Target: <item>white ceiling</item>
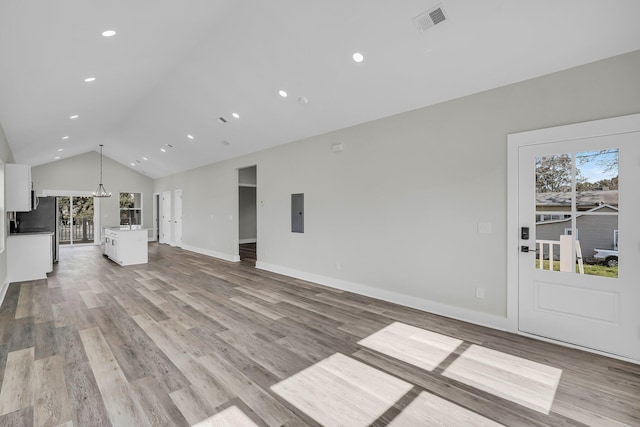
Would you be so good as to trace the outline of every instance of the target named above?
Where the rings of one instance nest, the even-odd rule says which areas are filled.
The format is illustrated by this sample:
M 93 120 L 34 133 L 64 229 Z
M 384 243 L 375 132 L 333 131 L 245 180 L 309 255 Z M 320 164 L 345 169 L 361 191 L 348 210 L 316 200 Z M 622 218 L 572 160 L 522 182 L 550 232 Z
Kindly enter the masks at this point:
M 251 152 L 602 59 L 640 49 L 640 0 L 443 0 L 441 4 L 450 19 L 424 32 L 418 32 L 411 19 L 438 4 L 438 0 L 262 0 L 121 0 L 99 1 L 75 0 L 0 0 L 0 120 L 17 163 L 37 165 L 98 149 L 104 143 L 104 155 L 155 178 Z M 365 61 L 359 64 L 350 59 L 356 50 L 365 54 Z M 103 38 L 102 30 L 116 29 L 116 37 Z M 281 88 L 290 93 L 286 100 L 277 94 Z M 308 105 L 298 103 L 299 97 L 308 97 Z M 221 115 L 228 119 L 227 125 L 216 121 Z M 98 80 L 85 84 L 84 78 L 93 76 Z

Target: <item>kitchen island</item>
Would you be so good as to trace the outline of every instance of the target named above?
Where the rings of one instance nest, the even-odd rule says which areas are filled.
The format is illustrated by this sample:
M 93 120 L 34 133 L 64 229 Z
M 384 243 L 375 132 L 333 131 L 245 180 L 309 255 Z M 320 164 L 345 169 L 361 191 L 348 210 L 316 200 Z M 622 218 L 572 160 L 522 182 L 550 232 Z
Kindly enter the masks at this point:
M 116 227 L 104 227 L 104 233 L 103 254 L 118 264 L 123 266 L 148 263 L 148 229 L 135 229 Z

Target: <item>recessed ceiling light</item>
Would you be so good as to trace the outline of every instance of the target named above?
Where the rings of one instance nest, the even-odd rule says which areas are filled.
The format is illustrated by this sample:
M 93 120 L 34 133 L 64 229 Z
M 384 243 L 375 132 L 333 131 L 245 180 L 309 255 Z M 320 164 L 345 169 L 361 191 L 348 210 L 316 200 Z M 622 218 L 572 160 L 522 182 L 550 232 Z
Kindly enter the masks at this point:
M 189 134 L 187 134 L 187 137 L 192 140 L 194 139 L 193 135 Z
M 238 114 L 234 112 L 233 114 L 232 112 L 232 116 L 237 119 L 241 118 L 240 117 L 239 114 Z
M 224 117 L 222 116 L 218 118 L 218 120 L 219 122 L 225 124 L 223 123 L 227 123 L 227 119 Z
M 76 119 L 80 116 L 76 114 L 77 115 L 73 115 L 68 118 L 72 119 Z
M 364 58 L 364 57 L 361 53 L 357 52 L 356 52 L 352 55 L 353 60 L 358 63 L 359 63 L 363 62 Z
M 92 82 L 96 80 L 96 78 L 94 77 L 87 77 L 89 78 L 85 78 L 84 81 L 85 82 Z
M 103 37 L 111 37 L 115 35 L 116 33 L 116 31 L 112 30 L 106 30 L 101 33 Z
M 61 152 L 65 149 L 61 148 L 60 148 L 56 151 Z
M 65 140 L 69 139 L 69 136 L 64 136 L 60 139 Z
M 134 167 L 136 166 L 136 164 L 132 162 L 129 164 Z
M 160 151 L 164 153 L 166 153 L 166 150 L 163 148 L 161 148 Z
M 56 160 L 60 159 L 60 156 L 56 156 L 55 158 L 54 156 L 54 160 Z
M 171 144 L 166 144 L 166 146 L 170 148 L 174 148 L 175 147 Z
M 283 90 L 279 90 L 279 92 L 278 92 L 281 97 L 286 98 L 288 96 L 287 92 Z
M 143 160 L 147 161 L 149 159 L 146 157 L 142 157 Z
M 298 103 L 302 105 L 307 105 L 309 103 L 309 99 L 306 97 L 299 97 L 298 99 Z

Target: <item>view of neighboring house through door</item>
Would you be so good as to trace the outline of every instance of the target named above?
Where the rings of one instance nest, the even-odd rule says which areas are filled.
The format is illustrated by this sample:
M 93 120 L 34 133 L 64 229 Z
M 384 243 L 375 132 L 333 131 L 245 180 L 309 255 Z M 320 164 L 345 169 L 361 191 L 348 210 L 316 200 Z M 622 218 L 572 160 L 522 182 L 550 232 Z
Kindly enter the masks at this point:
M 517 199 L 517 228 L 509 231 L 518 235 L 518 255 L 509 269 L 517 269 L 517 293 L 518 331 L 632 359 L 640 360 L 640 311 L 637 306 L 640 299 L 638 280 L 640 276 L 640 199 L 637 188 L 640 177 L 640 114 L 633 119 L 619 118 L 510 135 L 510 161 L 517 162 L 517 189 L 509 194 Z
M 238 170 L 239 212 L 238 216 L 239 230 L 239 255 L 242 262 L 255 263 L 257 258 L 257 166 L 253 166 L 244 168 Z

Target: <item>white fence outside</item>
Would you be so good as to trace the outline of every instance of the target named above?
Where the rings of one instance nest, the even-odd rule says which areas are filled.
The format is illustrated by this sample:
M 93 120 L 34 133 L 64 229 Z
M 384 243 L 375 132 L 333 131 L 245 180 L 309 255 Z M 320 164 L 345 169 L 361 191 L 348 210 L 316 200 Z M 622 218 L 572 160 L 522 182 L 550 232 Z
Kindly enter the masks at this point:
M 558 253 L 561 272 L 575 272 L 574 271 L 571 246 L 572 248 L 572 235 L 561 235 L 559 241 L 549 240 L 536 240 L 536 250 L 538 261 L 538 269 L 544 270 L 543 254 L 548 253 L 548 257 L 549 261 L 547 270 L 553 271 L 553 262 L 555 258 L 555 253 Z M 576 254 L 576 258 L 578 262 L 579 272 L 580 274 L 584 274 L 584 267 L 580 245 L 579 241 L 577 239 L 575 244 Z

